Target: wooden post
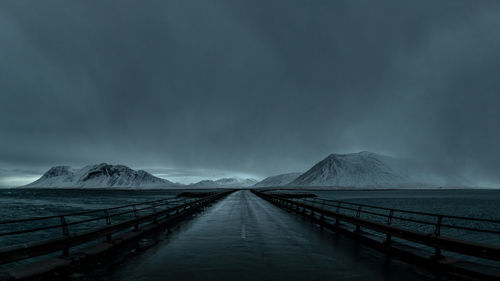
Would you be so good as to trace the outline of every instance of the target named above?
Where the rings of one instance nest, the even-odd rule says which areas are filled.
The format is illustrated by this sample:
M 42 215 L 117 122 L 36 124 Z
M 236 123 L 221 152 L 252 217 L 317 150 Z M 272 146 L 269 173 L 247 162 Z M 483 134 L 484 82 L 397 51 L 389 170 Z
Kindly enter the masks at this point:
M 107 209 L 105 209 L 104 212 L 106 220 L 106 225 L 111 225 L 111 219 L 109 215 L 109 213 Z M 112 234 L 110 233 L 109 232 L 106 236 L 106 242 L 111 242 L 112 240 Z
M 440 227 L 441 229 L 442 220 L 443 216 L 442 215 L 438 215 L 438 217 L 434 234 L 435 237 L 439 237 L 440 235 Z M 433 257 L 435 259 L 439 259 L 443 258 L 442 253 L 441 255 L 441 250 L 439 247 L 435 247 L 435 253 Z
M 136 205 L 133 205 L 133 210 L 134 218 L 138 219 L 136 218 L 138 217 L 137 212 Z M 139 231 L 139 224 L 136 222 L 134 225 L 134 231 Z
M 66 216 L 60 216 L 60 220 L 62 229 L 63 235 L 69 238 L 69 231 L 65 217 Z M 69 248 L 67 247 L 66 246 L 63 250 L 63 256 L 66 257 L 69 255 Z
M 383 242 L 388 246 L 390 246 L 392 242 L 391 238 L 391 234 L 389 233 L 387 233 L 386 236 L 386 240 Z M 387 220 L 387 224 L 390 225 L 392 224 L 392 219 L 394 211 L 395 210 L 391 209 Z

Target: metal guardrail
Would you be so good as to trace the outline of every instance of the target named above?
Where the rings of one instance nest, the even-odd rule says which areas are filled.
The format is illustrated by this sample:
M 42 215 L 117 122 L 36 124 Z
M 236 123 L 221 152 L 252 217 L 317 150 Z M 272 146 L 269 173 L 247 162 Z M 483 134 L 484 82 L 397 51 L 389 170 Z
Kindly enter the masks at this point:
M 94 221 L 104 220 L 108 225 L 112 218 L 132 213 L 137 217 L 137 213 L 151 210 L 156 207 L 171 205 L 180 202 L 185 203 L 189 200 L 182 200 L 175 198 L 169 198 L 167 199 L 163 199 L 114 207 L 109 208 L 92 210 L 61 215 L 47 216 L 22 219 L 14 220 L 0 221 L 0 226 L 10 225 L 11 226 L 16 224 L 46 221 L 52 221 L 56 219 L 60 222 L 58 223 L 45 226 L 12 231 L 0 232 L 0 237 L 16 235 L 41 231 L 59 228 L 61 229 L 63 235 L 69 235 L 69 226 L 77 225 Z M 94 215 L 98 215 L 87 219 L 68 222 L 71 217 L 91 216 Z M 118 213 L 111 213 L 114 211 L 122 211 Z
M 403 256 L 414 262 L 433 267 L 438 267 L 467 276 L 481 276 L 480 280 L 499 280 L 500 276 L 472 271 L 462 268 L 456 268 L 446 262 L 442 252 L 444 250 L 468 257 L 480 258 L 496 262 L 500 261 L 500 247 L 486 244 L 463 240 L 465 238 L 455 238 L 442 236 L 442 229 L 445 228 L 471 232 L 496 235 L 500 234 L 500 220 L 447 215 L 389 208 L 329 199 L 315 198 L 292 199 L 281 197 L 276 194 L 252 190 L 253 193 L 270 202 L 305 215 L 314 221 L 335 231 L 353 236 L 382 251 Z M 400 238 L 398 240 L 411 242 L 434 249 L 434 254 L 429 257 L 420 257 L 415 254 L 394 247 L 394 237 Z M 431 233 L 419 231 L 408 227 L 395 226 L 394 221 L 398 221 L 429 226 L 433 229 Z M 364 234 L 361 228 L 375 233 L 382 234 L 385 238 L 381 243 Z M 491 228 L 483 228 L 460 225 L 460 222 L 473 222 L 488 224 Z M 347 230 L 342 223 L 347 223 L 354 227 L 353 231 Z M 446 222 L 451 220 L 454 224 Z
M 500 234 L 500 220 L 495 219 L 479 218 L 459 216 L 438 214 L 434 213 L 422 212 L 383 207 L 364 204 L 335 200 L 319 198 L 308 198 L 304 199 L 300 199 L 301 202 L 312 206 L 319 205 L 323 209 L 330 207 L 334 208 L 338 213 L 342 210 L 354 211 L 359 218 L 361 214 L 367 214 L 381 217 L 387 219 L 387 224 L 390 225 L 393 220 L 397 220 L 434 226 L 434 236 L 440 236 L 441 230 L 443 228 L 462 230 L 493 234 Z M 460 223 L 460 221 L 475 222 L 488 223 L 493 227 L 489 229 L 449 224 L 444 223 L 445 219 L 452 220 L 456 223 Z M 416 215 L 424 217 L 432 218 L 432 221 L 428 221 L 421 219 L 408 217 L 398 216 L 398 214 L 402 215 L 407 214 Z M 387 213 L 376 212 L 378 211 L 384 211 Z M 296 201 L 298 199 L 291 199 Z
M 231 191 L 214 194 L 200 199 L 195 199 L 191 198 L 187 199 L 169 198 L 103 209 L 93 210 L 62 215 L 40 217 L 24 219 L 4 221 L 0 221 L 0 226 L 11 226 L 21 224 L 27 224 L 29 228 L 9 231 L 0 232 L 0 237 L 8 237 L 23 234 L 27 234 L 55 229 L 60 229 L 62 235 L 53 234 L 60 237 L 39 241 L 30 241 L 0 248 L 0 264 L 5 264 L 36 257 L 56 252 L 62 250 L 63 256 L 68 256 L 70 248 L 88 243 L 101 238 L 106 237 L 106 241 L 111 242 L 113 234 L 133 228 L 137 232 L 141 224 L 148 222 L 156 222 L 162 217 L 167 218 L 193 208 L 202 206 L 218 199 L 233 191 Z M 93 228 L 89 230 L 72 232 L 71 227 L 78 226 L 86 223 L 104 221 L 103 226 Z M 58 219 L 59 223 L 46 225 L 38 227 L 29 227 L 30 224 L 34 222 L 53 221 Z M 72 221 L 71 218 L 77 218 L 83 216 L 91 216 L 93 217 Z M 119 221 L 112 221 L 118 218 L 123 218 Z

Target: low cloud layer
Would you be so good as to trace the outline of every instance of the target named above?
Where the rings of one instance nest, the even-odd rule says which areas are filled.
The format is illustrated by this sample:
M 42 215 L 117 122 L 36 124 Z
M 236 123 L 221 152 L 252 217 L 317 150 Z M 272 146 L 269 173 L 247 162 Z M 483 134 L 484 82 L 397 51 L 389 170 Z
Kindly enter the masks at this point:
M 475 180 L 478 185 L 494 186 L 500 181 L 500 131 L 497 124 L 500 119 L 500 1 L 471 2 L 466 0 L 428 1 L 121 1 L 119 6 L 111 1 L 54 1 L 6 1 L 0 3 L 0 133 L 0 165 L 5 169 L 28 169 L 40 171 L 57 164 L 82 165 L 104 162 L 125 164 L 135 168 L 154 167 L 185 170 L 208 169 L 263 176 L 292 171 L 303 171 L 328 154 L 365 150 L 423 161 Z

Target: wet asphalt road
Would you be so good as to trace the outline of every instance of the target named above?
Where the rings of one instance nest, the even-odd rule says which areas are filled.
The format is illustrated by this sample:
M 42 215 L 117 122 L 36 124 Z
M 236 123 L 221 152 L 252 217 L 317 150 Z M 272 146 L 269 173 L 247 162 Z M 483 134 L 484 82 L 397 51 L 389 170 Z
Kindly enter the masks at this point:
M 169 238 L 145 253 L 115 269 L 104 278 L 108 280 L 226 280 L 406 280 L 428 280 L 415 267 L 395 260 L 387 261 L 381 254 L 363 246 L 350 239 L 322 229 L 303 218 L 279 208 L 265 201 L 248 191 L 237 191 L 211 206 L 204 212 L 190 220 L 178 231 L 171 234 Z

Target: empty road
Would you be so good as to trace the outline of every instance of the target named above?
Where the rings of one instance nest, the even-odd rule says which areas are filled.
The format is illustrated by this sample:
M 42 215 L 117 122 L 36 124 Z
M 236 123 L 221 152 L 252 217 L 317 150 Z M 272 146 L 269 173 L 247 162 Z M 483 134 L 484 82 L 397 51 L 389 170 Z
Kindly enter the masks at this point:
M 298 216 L 281 209 L 265 201 L 248 191 L 238 191 L 216 203 L 186 223 L 177 231 L 169 235 L 169 238 L 111 271 L 104 279 L 137 281 L 146 280 L 406 280 L 426 280 L 421 271 L 412 266 L 395 260 L 387 261 L 381 254 L 363 246 L 350 239 L 325 230 Z

